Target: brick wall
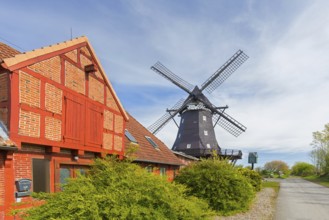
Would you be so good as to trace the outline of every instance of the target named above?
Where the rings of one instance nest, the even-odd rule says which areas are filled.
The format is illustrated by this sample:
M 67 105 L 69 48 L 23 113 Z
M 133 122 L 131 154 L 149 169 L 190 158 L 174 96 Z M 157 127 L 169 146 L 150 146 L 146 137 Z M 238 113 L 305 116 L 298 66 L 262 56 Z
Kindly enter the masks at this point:
M 40 94 L 41 84 L 40 80 L 22 71 L 19 71 L 19 99 L 20 103 L 24 103 L 29 105 L 31 106 L 40 107 Z
M 56 141 L 60 141 L 61 139 L 61 128 L 62 124 L 61 120 L 56 119 L 51 117 L 45 117 L 45 137 L 50 140 Z
M 8 123 L 8 109 L 6 108 L 0 108 L 0 119 L 7 127 Z
M 107 110 L 104 110 L 104 128 L 109 130 L 113 131 L 113 121 L 114 117 L 113 113 Z
M 121 151 L 122 151 L 122 137 L 120 136 L 114 135 L 114 150 Z
M 87 47 L 82 47 L 81 50 L 83 53 L 90 57 L 91 57 L 91 55 Z
M 118 115 L 115 115 L 114 131 L 117 133 L 121 133 L 119 134 L 123 133 L 123 117 Z
M 46 83 L 45 88 L 45 108 L 49 111 L 59 114 L 63 113 L 62 112 L 62 98 L 63 94 L 62 90 L 50 84 Z
M 3 154 L 1 152 L 0 157 L 0 206 L 3 205 L 4 205 L 4 199 L 5 189 L 5 185 L 4 168 L 4 159 L 5 159 Z M 1 214 L 0 216 L 1 218 Z
M 100 72 L 98 71 L 96 71 L 95 74 L 96 77 L 100 79 L 104 79 L 103 78 Z
M 25 153 L 26 154 L 14 154 L 14 159 L 13 157 L 14 163 L 15 175 L 15 179 L 20 179 L 25 178 L 32 179 L 32 164 L 31 160 L 30 155 Z
M 79 93 L 84 94 L 85 94 L 85 75 L 84 71 L 83 71 L 77 67 L 66 61 L 65 64 L 65 85 L 69 88 Z
M 81 53 L 80 58 L 81 65 L 82 67 L 92 64 L 92 61 L 88 58 L 82 54 Z
M 2 73 L 4 74 L 0 74 L 0 102 L 5 101 L 7 101 L 8 97 L 8 74 L 6 73 Z
M 99 81 L 96 79 L 92 77 L 89 77 L 89 98 L 90 98 L 101 103 L 104 103 L 104 84 Z
M 106 88 L 106 94 L 107 96 L 106 101 L 106 105 L 111 108 L 117 111 L 119 111 L 119 109 L 111 93 L 109 88 Z
M 20 135 L 34 137 L 40 137 L 40 115 L 36 113 L 25 111 L 21 109 L 20 108 L 19 119 L 19 130 L 18 132 Z
M 105 149 L 112 150 L 113 148 L 113 134 L 105 133 L 103 133 L 103 148 Z
M 48 78 L 53 80 L 59 83 L 61 82 L 61 78 L 60 76 L 61 72 L 61 68 L 60 57 L 58 56 L 51 58 L 34 64 L 28 67 L 29 68 L 32 70 L 41 74 Z
M 71 51 L 65 54 L 65 55 L 73 61 L 77 63 L 77 50 L 72 50 L 74 51 Z

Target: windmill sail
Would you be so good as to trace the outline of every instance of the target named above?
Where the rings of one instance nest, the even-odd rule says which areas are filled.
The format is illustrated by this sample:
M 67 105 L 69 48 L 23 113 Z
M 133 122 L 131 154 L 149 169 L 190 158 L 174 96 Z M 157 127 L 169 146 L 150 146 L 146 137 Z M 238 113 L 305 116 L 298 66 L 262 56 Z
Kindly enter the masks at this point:
M 158 120 L 148 128 L 152 133 L 156 133 L 172 119 L 178 114 L 181 118 L 178 132 L 172 150 L 179 151 L 197 157 L 210 157 L 215 150 L 220 157 L 224 157 L 233 160 L 241 159 L 242 155 L 241 151 L 234 150 L 230 151 L 226 150 L 220 148 L 216 139 L 214 127 L 217 124 L 236 137 L 246 130 L 246 127 L 223 111 L 229 107 L 215 107 L 202 92 L 205 90 L 211 93 L 217 88 L 235 71 L 248 59 L 248 56 L 239 50 L 223 65 L 210 77 L 202 84 L 201 89 L 197 86 L 193 87 L 192 85 L 175 74 L 168 69 L 162 64 L 158 62 L 150 68 L 189 94 L 186 100 L 182 99 L 171 108 Z

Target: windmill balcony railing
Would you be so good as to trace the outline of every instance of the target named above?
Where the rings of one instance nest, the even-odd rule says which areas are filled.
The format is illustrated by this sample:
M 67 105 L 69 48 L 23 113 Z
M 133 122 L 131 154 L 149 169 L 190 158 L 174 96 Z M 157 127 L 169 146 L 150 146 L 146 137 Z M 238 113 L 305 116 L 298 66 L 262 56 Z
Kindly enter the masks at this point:
M 231 149 L 221 149 L 219 153 L 220 156 L 224 156 L 229 157 L 233 156 L 236 157 L 242 157 L 242 152 L 241 150 Z

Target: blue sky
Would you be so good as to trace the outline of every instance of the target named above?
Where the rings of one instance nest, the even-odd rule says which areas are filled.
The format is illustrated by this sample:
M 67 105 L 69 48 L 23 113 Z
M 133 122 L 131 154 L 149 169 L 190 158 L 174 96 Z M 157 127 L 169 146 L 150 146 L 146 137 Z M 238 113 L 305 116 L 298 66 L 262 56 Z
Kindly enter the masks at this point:
M 94 1 L 29 1 L 1 0 L 0 15 L 0 40 L 22 51 L 27 51 L 71 39 L 71 28 L 74 38 L 83 35 L 88 37 L 104 67 L 109 78 L 126 110 L 147 127 L 165 113 L 165 109 L 170 107 L 180 99 L 186 96 L 184 92 L 152 71 L 149 67 L 159 60 L 175 73 L 195 85 L 200 85 L 239 49 L 243 50 L 250 58 L 223 84 L 208 97 L 216 106 L 226 105 L 230 107 L 226 112 L 248 127 L 247 131 L 236 139 L 220 127 L 216 128 L 218 142 L 224 148 L 233 148 L 242 149 L 245 155 L 256 150 L 259 154 L 259 165 L 275 159 L 287 161 L 290 165 L 297 161 L 309 161 L 308 154 L 311 150 L 312 132 L 323 129 L 324 124 L 329 123 L 329 103 L 327 99 L 329 92 L 329 64 L 328 60 L 329 42 L 329 3 L 325 1 L 292 0 L 288 1 L 255 1 L 192 0 L 172 1 L 168 0 Z M 171 123 L 157 134 L 170 148 L 173 143 L 178 129 Z M 246 164 L 246 157 L 240 162 Z

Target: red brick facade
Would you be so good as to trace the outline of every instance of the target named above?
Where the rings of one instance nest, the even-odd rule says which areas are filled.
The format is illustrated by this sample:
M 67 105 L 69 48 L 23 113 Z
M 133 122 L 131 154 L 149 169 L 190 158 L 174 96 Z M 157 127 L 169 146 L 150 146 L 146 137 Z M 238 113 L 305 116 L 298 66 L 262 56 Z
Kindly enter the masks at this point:
M 83 37 L 23 54 L 17 54 L 16 50 L 11 51 L 6 59 L 5 55 L 0 67 L 0 119 L 9 129 L 10 139 L 17 144 L 18 152 L 0 150 L 0 220 L 5 219 L 4 213 L 10 209 L 15 202 L 25 201 L 30 197 L 15 198 L 15 181 L 21 179 L 32 179 L 32 187 L 36 187 L 49 192 L 54 192 L 58 190 L 57 184 L 64 180 L 60 176 L 67 175 L 73 178 L 76 170 L 85 169 L 95 156 L 103 156 L 107 154 L 116 154 L 123 158 L 124 152 L 124 128 L 128 117 L 118 99 L 87 38 Z M 36 169 L 40 169 L 46 173 L 35 176 Z M 92 70 L 85 71 L 86 65 L 93 65 Z

